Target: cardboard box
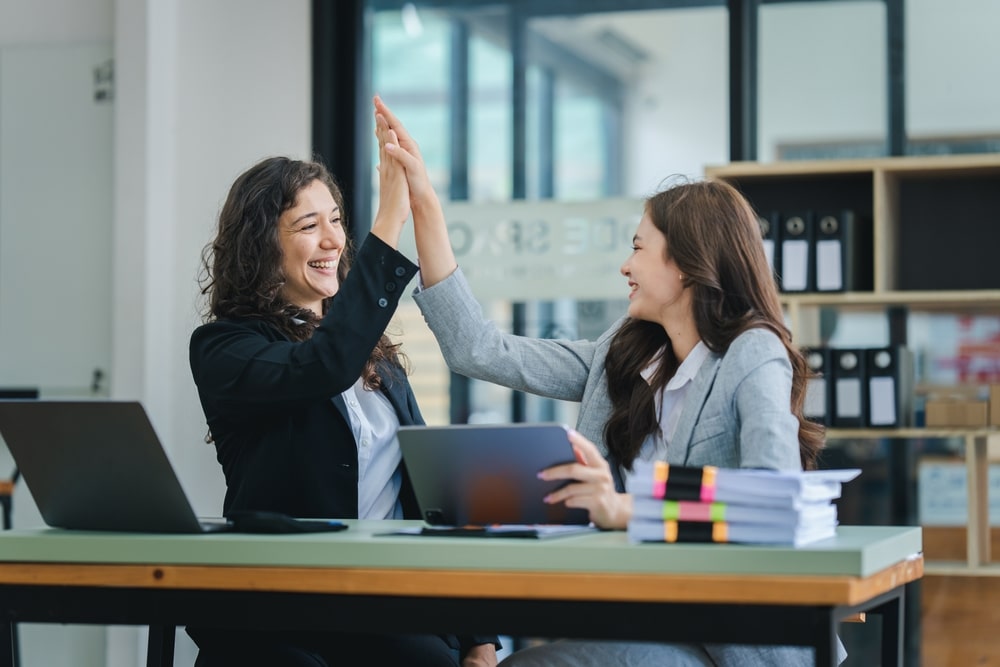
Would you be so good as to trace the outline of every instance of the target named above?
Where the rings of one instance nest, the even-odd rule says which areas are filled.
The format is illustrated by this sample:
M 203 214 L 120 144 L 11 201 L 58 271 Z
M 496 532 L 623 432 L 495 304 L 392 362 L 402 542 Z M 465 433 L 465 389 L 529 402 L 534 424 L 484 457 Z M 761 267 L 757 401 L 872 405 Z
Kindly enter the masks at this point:
M 948 400 L 928 399 L 925 405 L 925 422 L 927 427 L 985 427 L 989 421 L 989 403 L 984 400 Z

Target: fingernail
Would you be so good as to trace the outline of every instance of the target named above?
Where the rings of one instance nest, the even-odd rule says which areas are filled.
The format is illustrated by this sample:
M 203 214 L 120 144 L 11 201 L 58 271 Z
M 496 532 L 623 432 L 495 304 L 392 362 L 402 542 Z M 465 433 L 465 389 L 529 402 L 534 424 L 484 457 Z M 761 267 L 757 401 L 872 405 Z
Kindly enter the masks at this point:
M 547 495 L 543 498 L 543 502 L 547 504 L 551 504 L 551 495 Z
M 536 473 L 536 477 L 539 479 L 544 480 L 546 479 L 545 472 L 543 471 L 538 471 L 540 472 Z
M 571 428 L 569 429 L 568 430 L 568 434 L 571 435 L 578 435 L 578 433 L 575 429 Z

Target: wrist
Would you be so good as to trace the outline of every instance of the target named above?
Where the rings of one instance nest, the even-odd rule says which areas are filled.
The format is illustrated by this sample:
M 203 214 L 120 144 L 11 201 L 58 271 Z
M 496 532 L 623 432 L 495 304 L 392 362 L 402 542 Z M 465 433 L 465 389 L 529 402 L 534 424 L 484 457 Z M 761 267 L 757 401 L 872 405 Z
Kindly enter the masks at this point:
M 625 493 L 618 493 L 618 510 L 614 528 L 619 529 L 626 529 L 631 518 L 633 510 L 633 498 L 631 494 Z

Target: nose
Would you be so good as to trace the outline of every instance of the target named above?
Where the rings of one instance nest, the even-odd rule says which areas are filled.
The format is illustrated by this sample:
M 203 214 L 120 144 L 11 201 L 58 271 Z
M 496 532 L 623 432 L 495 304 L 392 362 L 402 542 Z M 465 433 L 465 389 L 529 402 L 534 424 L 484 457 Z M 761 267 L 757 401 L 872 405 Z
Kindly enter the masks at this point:
M 620 268 L 620 273 L 625 277 L 629 277 L 630 273 L 629 264 L 628 258 L 623 263 Z
M 346 233 L 341 224 L 327 223 L 324 227 L 324 234 L 321 243 L 324 248 L 334 249 L 341 248 L 345 245 L 346 239 Z

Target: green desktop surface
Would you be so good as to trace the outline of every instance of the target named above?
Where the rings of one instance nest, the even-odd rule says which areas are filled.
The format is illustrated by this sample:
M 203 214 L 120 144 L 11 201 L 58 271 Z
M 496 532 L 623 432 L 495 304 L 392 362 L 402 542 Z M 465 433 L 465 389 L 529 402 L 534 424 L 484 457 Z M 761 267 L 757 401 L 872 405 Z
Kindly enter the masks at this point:
M 270 535 L 223 533 L 188 535 L 70 531 L 56 529 L 16 530 L 0 532 L 0 562 L 17 562 L 311 567 L 419 568 L 446 570 L 509 570 L 626 573 L 759 574 L 849 576 L 866 577 L 922 551 L 920 527 L 874 526 L 840 526 L 836 537 L 798 548 L 731 544 L 630 544 L 624 531 L 605 531 L 547 539 L 387 536 L 383 533 L 422 522 L 348 520 L 349 529 L 343 532 Z

